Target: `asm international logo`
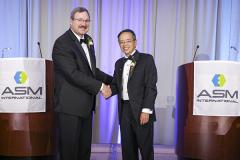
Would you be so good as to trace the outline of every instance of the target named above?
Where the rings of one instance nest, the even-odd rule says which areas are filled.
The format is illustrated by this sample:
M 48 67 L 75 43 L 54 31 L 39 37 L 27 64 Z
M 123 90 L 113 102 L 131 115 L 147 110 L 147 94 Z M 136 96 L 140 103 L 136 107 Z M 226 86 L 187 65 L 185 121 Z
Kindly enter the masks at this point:
M 1 84 L 0 85 L 0 113 L 30 113 L 45 112 L 46 110 L 46 65 L 45 60 L 41 59 L 31 58 L 9 58 L 0 62 L 0 68 L 1 72 L 0 79 Z
M 225 75 L 221 74 L 214 74 L 211 80 L 211 81 L 215 88 L 211 89 L 208 87 L 207 86 L 201 89 L 199 93 L 197 95 L 197 102 L 212 102 L 210 103 L 217 102 L 234 103 L 238 103 L 238 90 L 233 90 L 228 87 L 225 86 L 227 81 L 226 79 L 227 79 Z
M 225 76 L 222 74 L 215 74 L 213 78 L 212 79 L 212 83 L 213 83 L 215 87 L 223 87 L 226 82 Z
M 26 72 L 22 71 L 17 71 L 14 76 L 14 79 L 17 84 L 24 84 L 28 78 L 28 76 Z
M 21 84 L 20 86 L 18 85 L 12 85 L 9 83 L 1 93 L 1 99 L 42 99 L 43 91 L 43 87 L 40 85 L 34 86 L 34 79 L 33 77 L 32 84 L 28 85 L 26 85 L 26 81 L 27 81 L 29 76 L 28 76 L 27 72 L 23 71 L 17 71 L 16 70 L 15 75 L 13 71 L 13 77 L 16 84 Z

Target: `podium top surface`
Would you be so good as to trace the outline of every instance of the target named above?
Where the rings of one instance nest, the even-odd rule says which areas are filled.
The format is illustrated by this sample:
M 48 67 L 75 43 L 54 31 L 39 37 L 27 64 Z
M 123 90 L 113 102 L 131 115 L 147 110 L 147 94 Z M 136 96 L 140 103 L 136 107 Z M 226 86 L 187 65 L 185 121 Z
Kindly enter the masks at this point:
M 9 61 L 14 60 L 41 60 L 50 61 L 50 62 L 53 60 L 44 59 L 46 58 L 41 58 L 27 57 L 15 57 L 11 58 L 9 57 L 7 58 L 0 58 L 0 61 L 4 61 L 9 60 Z
M 195 61 L 183 64 L 179 66 L 179 67 L 192 64 L 197 63 L 217 63 L 220 64 L 218 63 L 222 64 L 220 63 L 225 64 L 240 64 L 240 62 L 236 61 L 222 60 L 202 60 L 200 61 Z

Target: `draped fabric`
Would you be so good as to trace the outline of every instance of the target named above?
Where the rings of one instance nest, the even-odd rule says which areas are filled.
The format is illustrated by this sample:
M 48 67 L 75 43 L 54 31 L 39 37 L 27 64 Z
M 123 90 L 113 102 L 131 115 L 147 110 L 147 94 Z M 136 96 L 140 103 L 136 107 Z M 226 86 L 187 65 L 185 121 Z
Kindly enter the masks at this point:
M 239 61 L 240 37 L 240 0 L 0 0 L 0 41 L 1 57 L 40 57 L 39 47 L 37 43 L 40 41 L 43 57 L 47 59 L 51 59 L 52 47 L 56 38 L 66 31 L 69 27 L 69 19 L 71 10 L 75 7 L 80 6 L 86 7 L 89 11 L 91 16 L 90 29 L 89 33 L 93 38 L 95 45 L 97 62 L 97 66 L 106 73 L 113 74 L 115 61 L 123 55 L 120 50 L 117 39 L 117 35 L 122 29 L 129 28 L 135 31 L 137 38 L 137 50 L 154 55 L 156 65 L 158 70 L 158 95 L 155 106 L 158 120 L 155 124 L 154 141 L 157 144 L 174 144 L 174 112 L 177 67 L 185 63 L 192 62 L 194 53 L 197 45 L 200 45 L 196 55 L 204 54 L 212 60 L 228 60 Z M 100 95 L 94 121 L 94 128 L 93 139 L 94 143 L 114 143 L 119 142 L 119 130 L 117 118 L 117 107 L 116 96 L 107 101 Z

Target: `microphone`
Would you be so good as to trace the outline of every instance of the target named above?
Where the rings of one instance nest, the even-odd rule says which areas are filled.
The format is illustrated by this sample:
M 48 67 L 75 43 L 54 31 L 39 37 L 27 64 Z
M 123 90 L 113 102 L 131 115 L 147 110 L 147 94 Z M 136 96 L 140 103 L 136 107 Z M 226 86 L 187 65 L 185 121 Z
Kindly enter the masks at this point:
M 230 49 L 232 49 L 238 54 L 239 53 L 238 49 L 234 46 L 230 46 Z
M 43 58 L 40 45 L 40 42 L 37 42 L 37 43 L 39 47 L 40 54 L 41 58 Z
M 12 50 L 12 48 L 8 47 L 6 48 L 4 48 L 1 50 L 2 52 L 1 58 L 5 57 L 4 56 L 4 52 L 8 50 Z
M 193 60 L 191 61 L 194 61 L 196 56 L 197 50 L 199 49 L 199 45 L 197 45 L 194 53 Z

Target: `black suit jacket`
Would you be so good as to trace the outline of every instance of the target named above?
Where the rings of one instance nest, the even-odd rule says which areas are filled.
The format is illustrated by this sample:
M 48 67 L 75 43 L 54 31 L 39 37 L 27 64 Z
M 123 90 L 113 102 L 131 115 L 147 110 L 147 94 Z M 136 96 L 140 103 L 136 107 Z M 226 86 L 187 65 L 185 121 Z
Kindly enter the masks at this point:
M 55 86 L 54 90 L 55 104 L 55 111 L 60 112 L 66 113 L 83 117 L 89 116 L 95 108 L 95 103 L 96 95 L 99 91 L 101 87 L 102 82 L 109 84 L 113 78 L 96 68 L 96 63 L 94 47 L 93 45 L 88 45 L 89 52 L 91 61 L 92 71 L 88 62 L 84 51 L 82 47 L 77 38 L 70 29 L 67 31 L 55 41 L 53 48 L 52 59 L 53 57 L 55 76 Z M 84 38 L 91 38 L 87 33 Z
M 127 86 L 128 90 L 129 99 L 131 106 L 132 111 L 137 122 L 140 122 L 140 115 L 142 111 L 143 108 L 148 108 L 152 110 L 153 110 L 153 114 L 150 115 L 150 121 L 155 121 L 156 119 L 154 106 L 156 97 L 157 95 L 157 89 L 156 85 L 157 81 L 157 70 L 152 55 L 148 54 L 140 53 L 137 50 L 134 55 L 134 59 L 136 62 L 136 64 L 133 70 L 132 74 L 130 74 Z M 119 122 L 121 121 L 122 113 L 122 105 L 121 101 L 122 95 L 122 77 L 124 64 L 126 61 L 124 57 L 118 60 L 115 64 L 115 68 L 113 80 L 111 84 L 111 87 L 113 94 L 111 95 L 118 94 L 118 104 Z

